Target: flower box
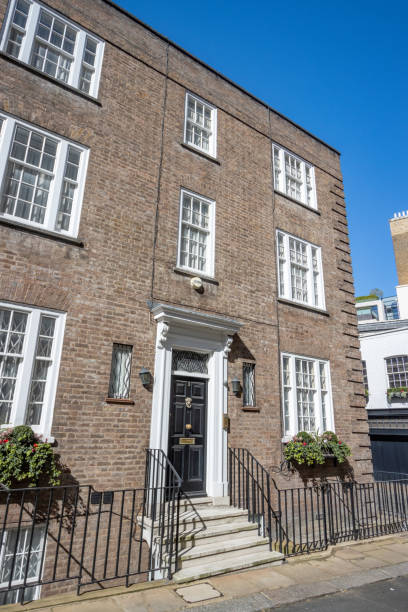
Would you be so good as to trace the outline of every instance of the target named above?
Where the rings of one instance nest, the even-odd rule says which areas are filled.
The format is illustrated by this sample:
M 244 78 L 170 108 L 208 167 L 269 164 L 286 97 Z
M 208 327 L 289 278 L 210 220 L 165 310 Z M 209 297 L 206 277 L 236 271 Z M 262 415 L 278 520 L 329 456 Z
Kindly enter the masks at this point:
M 328 460 L 333 459 L 337 463 L 343 463 L 351 453 L 351 451 L 347 444 L 338 439 L 334 432 L 326 431 L 322 435 L 305 432 L 300 432 L 293 437 L 287 444 L 284 450 L 285 459 L 290 463 L 300 465 L 306 465 L 310 467 L 320 465 L 324 465 Z

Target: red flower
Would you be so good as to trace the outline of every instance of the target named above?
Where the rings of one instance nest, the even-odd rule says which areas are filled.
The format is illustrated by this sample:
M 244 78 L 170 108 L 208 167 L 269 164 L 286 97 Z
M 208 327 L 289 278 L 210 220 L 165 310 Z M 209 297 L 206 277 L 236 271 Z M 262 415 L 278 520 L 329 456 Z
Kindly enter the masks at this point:
M 38 444 L 34 443 L 33 446 L 34 448 L 38 446 Z
M 306 445 L 308 444 L 305 442 L 303 442 L 304 447 Z
M 343 443 L 339 440 L 338 443 L 340 445 Z
M 9 439 L 4 439 L 3 441 L 4 443 L 8 443 L 9 441 Z

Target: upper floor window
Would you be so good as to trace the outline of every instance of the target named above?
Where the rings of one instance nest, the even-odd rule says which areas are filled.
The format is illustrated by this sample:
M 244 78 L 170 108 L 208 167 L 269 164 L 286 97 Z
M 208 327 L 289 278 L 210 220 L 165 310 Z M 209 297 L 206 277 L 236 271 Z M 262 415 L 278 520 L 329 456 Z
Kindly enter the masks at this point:
M 178 266 L 189 270 L 209 276 L 213 276 L 214 272 L 214 234 L 215 202 L 183 189 L 181 191 L 180 214 L 179 233 Z
M 378 321 L 379 319 L 378 305 L 373 305 L 357 308 L 357 316 L 358 322 L 365 322 Z
M 284 430 L 285 436 L 292 436 L 301 431 L 312 433 L 317 431 L 322 432 L 333 429 L 334 425 L 331 392 L 329 361 L 324 360 L 308 358 L 290 354 L 282 354 L 282 387 Z
M 320 308 L 325 308 L 324 288 L 322 267 L 321 248 L 287 234 L 281 231 L 277 231 L 278 288 L 279 296 L 294 301 Z
M 317 205 L 315 184 L 314 167 L 292 153 L 276 145 L 273 145 L 274 173 L 274 181 L 275 189 L 308 206 L 316 209 Z
M 53 405 L 55 396 L 65 320 L 65 316 L 59 313 L 22 306 L 16 306 L 0 302 L 0 428 L 22 424 L 29 424 L 37 434 L 49 435 L 51 428 Z
M 389 388 L 408 387 L 408 355 L 401 355 L 399 356 L 394 356 L 386 358 L 386 365 L 388 380 L 388 384 Z
M 0 48 L 8 54 L 52 77 L 95 97 L 97 97 L 104 45 L 102 40 L 96 37 L 47 7 L 36 0 L 11 0 Z
M 186 94 L 185 110 L 184 142 L 216 158 L 217 109 L 203 100 L 189 93 Z
M 84 147 L 4 114 L 0 114 L 0 215 L 30 225 L 72 236 L 77 236 L 86 171 L 88 152 Z

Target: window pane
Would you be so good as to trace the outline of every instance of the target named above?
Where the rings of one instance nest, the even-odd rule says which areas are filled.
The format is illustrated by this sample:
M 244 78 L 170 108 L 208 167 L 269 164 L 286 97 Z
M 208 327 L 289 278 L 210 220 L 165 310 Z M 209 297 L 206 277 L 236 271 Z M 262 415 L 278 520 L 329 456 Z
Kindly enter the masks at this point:
M 130 380 L 132 351 L 132 346 L 114 343 L 113 347 L 111 367 L 111 371 L 109 389 L 109 398 L 125 399 L 129 399 L 130 389 Z
M 243 363 L 243 406 L 256 406 L 255 389 L 255 363 Z
M 10 309 L 0 308 L 0 424 L 9 424 L 15 395 L 16 384 L 23 361 L 24 342 L 27 323 L 27 314 L 16 311 Z
M 40 425 L 45 395 L 47 381 L 52 364 L 52 350 L 54 342 L 55 322 L 55 318 L 43 315 L 40 318 L 39 334 L 38 332 L 37 345 L 32 375 L 30 389 L 29 401 L 27 410 L 26 421 L 28 425 Z

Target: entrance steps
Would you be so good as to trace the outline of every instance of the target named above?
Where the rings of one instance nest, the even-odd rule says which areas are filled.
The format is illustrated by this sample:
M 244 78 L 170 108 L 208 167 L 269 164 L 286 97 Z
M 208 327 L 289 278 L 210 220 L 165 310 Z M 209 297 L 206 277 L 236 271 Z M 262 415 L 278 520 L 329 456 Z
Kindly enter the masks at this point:
M 178 570 L 173 576 L 174 582 L 188 582 L 216 575 L 258 566 L 282 563 L 284 557 L 281 553 L 269 550 L 269 539 L 258 535 L 257 525 L 248 521 L 248 512 L 231 506 L 214 504 L 212 498 L 206 497 L 181 501 L 178 559 Z

